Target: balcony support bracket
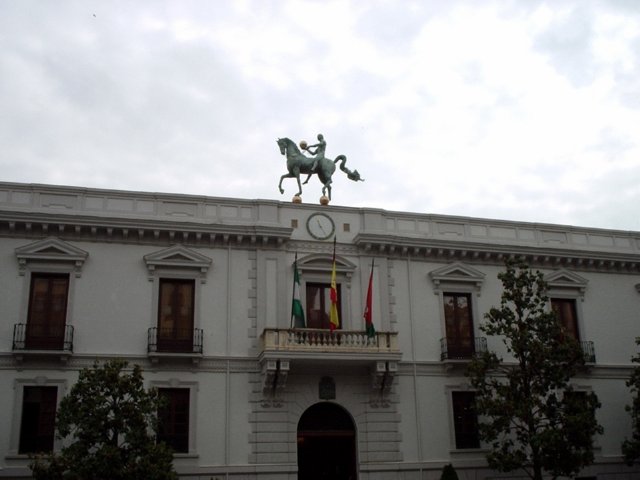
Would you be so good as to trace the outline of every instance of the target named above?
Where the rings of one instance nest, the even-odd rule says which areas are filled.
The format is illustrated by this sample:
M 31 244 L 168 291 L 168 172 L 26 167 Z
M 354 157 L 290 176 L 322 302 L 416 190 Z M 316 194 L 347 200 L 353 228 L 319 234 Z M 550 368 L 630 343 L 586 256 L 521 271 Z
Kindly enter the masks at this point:
M 282 394 L 286 386 L 290 365 L 288 360 L 274 359 L 268 359 L 263 363 L 262 372 L 263 383 L 262 388 L 263 397 L 262 404 L 265 407 L 281 407 L 283 403 Z
M 372 371 L 372 387 L 371 406 L 385 408 L 389 407 L 390 403 L 390 399 L 394 378 L 398 368 L 397 362 L 393 361 L 376 361 L 373 366 Z

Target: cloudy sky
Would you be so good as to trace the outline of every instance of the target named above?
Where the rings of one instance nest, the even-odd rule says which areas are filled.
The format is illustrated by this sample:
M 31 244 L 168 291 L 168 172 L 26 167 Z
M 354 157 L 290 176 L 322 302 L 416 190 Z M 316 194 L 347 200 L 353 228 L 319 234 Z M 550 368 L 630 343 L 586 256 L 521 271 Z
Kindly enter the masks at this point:
M 275 142 L 278 137 L 314 142 L 318 133 L 325 134 L 328 158 L 346 154 L 348 168 L 357 169 L 366 181 L 354 183 L 338 170 L 334 176 L 333 204 L 432 213 L 634 230 L 640 229 L 640 1 L 536 0 L 502 1 L 387 0 L 319 1 L 276 0 L 214 1 L 1 0 L 0 11 L 0 180 L 133 190 L 290 201 L 296 190 L 295 180 L 284 180 L 285 195 L 276 189 L 286 163 Z M 317 204 L 321 191 L 315 178 L 304 189 L 303 202 Z

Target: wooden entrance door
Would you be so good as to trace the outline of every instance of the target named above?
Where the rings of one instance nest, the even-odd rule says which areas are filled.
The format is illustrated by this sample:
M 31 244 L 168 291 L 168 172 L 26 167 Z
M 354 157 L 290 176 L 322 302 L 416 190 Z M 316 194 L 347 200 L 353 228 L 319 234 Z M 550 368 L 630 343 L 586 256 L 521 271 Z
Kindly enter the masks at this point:
M 297 439 L 298 453 L 298 480 L 357 480 L 356 444 L 356 435 L 354 423 L 350 416 L 341 406 L 328 402 L 323 402 L 312 406 L 303 414 L 299 422 Z

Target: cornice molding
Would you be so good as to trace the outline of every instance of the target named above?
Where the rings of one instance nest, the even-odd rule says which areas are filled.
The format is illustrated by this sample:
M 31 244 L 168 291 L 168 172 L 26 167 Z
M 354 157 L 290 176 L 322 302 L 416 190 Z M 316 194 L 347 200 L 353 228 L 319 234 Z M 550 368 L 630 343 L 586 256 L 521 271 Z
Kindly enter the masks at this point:
M 636 273 L 640 272 L 640 253 L 632 252 L 620 253 L 603 250 L 574 249 L 536 245 L 505 244 L 485 243 L 474 241 L 405 237 L 396 235 L 359 233 L 354 240 L 354 244 L 367 254 L 372 255 L 426 259 L 439 262 L 463 262 L 469 264 L 490 264 L 503 265 L 506 260 L 521 257 L 532 266 L 540 268 L 570 268 L 574 270 L 593 270 L 607 272 L 623 272 Z
M 19 367 L 19 371 L 42 370 L 76 370 L 92 367 L 97 362 L 102 363 L 117 358 L 127 361 L 130 367 L 137 364 L 145 371 L 152 372 L 179 372 L 188 371 L 196 373 L 224 373 L 228 370 L 233 373 L 258 373 L 260 369 L 259 361 L 254 357 L 241 358 L 237 357 L 227 357 L 203 356 L 198 363 L 175 361 L 167 361 L 160 364 L 152 362 L 148 355 L 134 355 L 72 354 L 65 363 L 50 360 L 37 357 L 25 359 L 20 363 L 17 362 L 11 352 L 1 352 L 0 357 L 0 369 L 13 370 Z
M 28 238 L 41 238 L 53 235 L 70 240 L 79 241 L 100 241 L 144 244 L 167 245 L 178 243 L 193 245 L 231 245 L 247 248 L 279 248 L 290 240 L 293 229 L 274 225 L 263 225 L 247 222 L 247 224 L 214 222 L 210 223 L 182 221 L 171 219 L 159 219 L 121 218 L 97 216 L 93 217 L 64 214 L 48 214 L 28 212 L 4 211 L 0 208 L 0 236 L 22 236 Z
M 292 226 L 286 226 L 289 219 L 321 208 L 341 215 L 346 223 L 359 228 L 349 242 L 338 246 L 338 252 L 386 256 L 391 258 L 414 257 L 444 263 L 458 262 L 501 265 L 509 257 L 522 256 L 535 267 L 640 273 L 640 232 L 513 221 L 338 206 L 297 205 L 273 200 L 224 198 L 194 195 L 127 191 L 48 185 L 0 182 L 0 236 L 40 239 L 55 235 L 67 241 L 87 241 L 168 246 L 179 243 L 189 246 L 232 246 L 236 248 L 279 248 L 292 242 L 296 245 L 304 239 Z M 325 252 L 331 245 L 305 241 L 310 251 Z
M 403 376 L 439 376 L 452 378 L 463 383 L 467 381 L 464 368 L 458 369 L 450 369 L 444 362 L 438 361 L 419 361 L 403 360 L 398 363 L 398 375 Z M 635 367 L 635 364 L 621 365 L 603 365 L 595 364 L 583 370 L 572 378 L 581 380 L 596 379 L 617 379 L 624 380 L 628 379 Z M 505 365 L 512 365 L 505 361 Z

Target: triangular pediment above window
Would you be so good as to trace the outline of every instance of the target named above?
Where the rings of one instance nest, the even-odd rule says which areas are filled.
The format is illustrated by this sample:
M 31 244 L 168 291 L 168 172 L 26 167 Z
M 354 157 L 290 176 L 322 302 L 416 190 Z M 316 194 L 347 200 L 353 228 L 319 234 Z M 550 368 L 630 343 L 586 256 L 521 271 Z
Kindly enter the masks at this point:
M 588 280 L 573 272 L 563 269 L 546 274 L 544 279 L 550 290 L 573 290 L 583 296 L 588 283 Z
M 212 263 L 212 259 L 182 245 L 175 245 L 165 249 L 148 254 L 143 257 L 146 265 L 149 271 L 150 281 L 158 269 L 175 269 L 191 271 L 197 273 L 203 284 L 205 281 L 207 272 Z
M 167 261 L 176 262 L 189 262 L 193 259 L 180 253 L 176 253 L 175 255 L 169 256 L 163 259 L 163 260 Z
M 15 252 L 19 265 L 19 271 L 20 275 L 24 275 L 28 264 L 37 263 L 46 263 L 58 265 L 67 265 L 75 271 L 76 277 L 80 277 L 82 267 L 88 256 L 87 252 L 66 242 L 54 237 L 47 238 L 21 247 L 16 248 Z
M 456 262 L 437 269 L 430 272 L 429 276 L 438 290 L 445 285 L 450 286 L 463 286 L 472 287 L 479 291 L 484 281 L 485 274 L 470 266 L 462 263 Z
M 333 256 L 325 254 L 312 254 L 299 259 L 297 262 L 298 269 L 302 272 L 332 272 Z M 336 272 L 341 273 L 352 274 L 356 268 L 355 264 L 339 256 L 336 256 Z

